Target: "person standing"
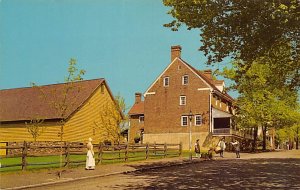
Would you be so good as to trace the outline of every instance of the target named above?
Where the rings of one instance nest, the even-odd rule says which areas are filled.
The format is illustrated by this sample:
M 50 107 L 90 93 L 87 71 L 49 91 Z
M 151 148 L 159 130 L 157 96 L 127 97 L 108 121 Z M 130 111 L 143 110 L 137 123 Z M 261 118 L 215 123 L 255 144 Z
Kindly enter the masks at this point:
M 219 143 L 218 145 L 220 148 L 220 157 L 224 158 L 222 157 L 224 157 L 224 152 L 226 148 L 226 145 L 223 138 L 222 138 Z
M 235 149 L 236 154 L 236 158 L 240 158 L 240 144 L 236 139 L 234 143 L 232 142 L 231 142 Z
M 87 150 L 86 165 L 86 170 L 94 170 L 95 168 L 95 163 L 94 154 L 92 142 L 92 138 L 89 138 L 87 145 L 87 148 L 88 152 Z
M 199 158 L 200 158 L 200 150 L 199 139 L 197 139 L 195 145 L 195 149 L 196 157 Z

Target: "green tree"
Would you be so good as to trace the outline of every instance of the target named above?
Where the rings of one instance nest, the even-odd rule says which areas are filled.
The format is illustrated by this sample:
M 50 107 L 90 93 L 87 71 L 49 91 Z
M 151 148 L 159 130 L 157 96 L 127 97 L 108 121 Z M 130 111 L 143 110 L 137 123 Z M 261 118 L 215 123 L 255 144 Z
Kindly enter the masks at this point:
M 258 126 L 263 128 L 263 149 L 266 149 L 266 134 L 269 127 L 274 127 L 278 129 L 288 126 L 293 126 L 297 121 L 300 116 L 299 113 L 297 99 L 297 91 L 284 85 L 284 80 L 282 81 L 278 78 L 272 77 L 273 68 L 271 64 L 264 64 L 264 58 L 261 58 L 251 64 L 251 67 L 246 70 L 243 76 L 238 79 L 238 83 L 233 86 L 240 94 L 237 100 L 238 112 L 237 123 L 243 128 L 255 128 L 253 149 L 256 147 L 257 133 Z M 236 62 L 233 62 L 233 67 L 229 69 L 225 68 L 222 74 L 231 79 L 236 80 L 236 72 L 246 69 L 244 67 Z
M 287 48 L 288 45 L 290 56 L 288 62 L 278 61 L 274 62 L 277 67 L 276 73 L 289 72 L 289 77 L 284 76 L 286 81 L 290 82 L 291 86 L 300 86 L 300 47 L 299 49 L 300 41 L 300 3 L 296 0 L 276 0 L 270 1 L 248 0 L 239 1 L 235 0 L 163 0 L 163 4 L 171 8 L 168 13 L 176 20 L 164 25 L 175 31 L 183 24 L 187 25 L 187 29 L 199 29 L 201 38 L 201 46 L 199 50 L 203 51 L 208 58 L 208 64 L 221 62 L 225 58 L 229 56 L 235 60 L 240 59 L 240 64 L 247 65 L 243 71 L 239 71 L 236 77 L 241 77 L 245 72 L 258 57 L 272 57 L 275 50 L 281 47 Z
M 115 97 L 115 101 L 109 102 L 106 103 L 102 108 L 98 116 L 94 122 L 95 125 L 99 130 L 101 134 L 105 139 L 106 140 L 117 143 L 119 144 L 121 140 L 121 134 L 122 132 L 126 127 L 127 122 L 128 118 L 125 113 L 127 109 L 126 107 L 125 100 L 122 96 L 118 95 L 116 96 Z

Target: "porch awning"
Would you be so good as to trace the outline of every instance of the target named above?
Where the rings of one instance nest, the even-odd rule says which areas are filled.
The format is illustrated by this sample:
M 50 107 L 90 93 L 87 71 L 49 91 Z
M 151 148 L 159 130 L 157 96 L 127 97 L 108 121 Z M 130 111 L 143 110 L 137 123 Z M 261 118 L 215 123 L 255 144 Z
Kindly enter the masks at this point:
M 212 117 L 215 118 L 226 118 L 234 116 L 233 115 L 223 111 L 213 108 L 212 109 Z

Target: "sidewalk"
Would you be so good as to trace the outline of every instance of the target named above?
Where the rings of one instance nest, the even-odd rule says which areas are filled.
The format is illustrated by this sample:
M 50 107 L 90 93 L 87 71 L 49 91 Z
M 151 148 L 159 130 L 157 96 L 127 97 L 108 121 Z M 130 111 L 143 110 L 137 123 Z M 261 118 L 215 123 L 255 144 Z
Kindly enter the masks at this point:
M 185 157 L 176 157 L 174 158 L 168 158 L 162 159 L 123 163 L 116 164 L 102 165 L 97 165 L 95 170 L 85 170 L 84 167 L 74 168 L 69 169 L 65 168 L 62 175 L 62 178 L 58 179 L 58 169 L 44 170 L 19 172 L 11 173 L 0 173 L 0 189 L 22 189 L 32 187 L 38 187 L 43 188 L 42 186 L 60 183 L 70 182 L 79 180 L 88 179 L 119 174 L 150 169 L 157 168 L 166 167 L 176 165 L 195 163 L 205 161 L 202 159 L 193 158 L 193 161 L 191 162 Z M 273 152 L 253 153 L 241 153 L 241 159 L 253 159 L 260 158 L 258 159 L 271 158 L 300 158 L 300 150 L 294 150 L 290 151 L 277 151 Z M 229 152 L 224 152 L 224 158 L 221 158 L 217 153 L 213 159 L 218 160 L 235 159 L 235 153 Z

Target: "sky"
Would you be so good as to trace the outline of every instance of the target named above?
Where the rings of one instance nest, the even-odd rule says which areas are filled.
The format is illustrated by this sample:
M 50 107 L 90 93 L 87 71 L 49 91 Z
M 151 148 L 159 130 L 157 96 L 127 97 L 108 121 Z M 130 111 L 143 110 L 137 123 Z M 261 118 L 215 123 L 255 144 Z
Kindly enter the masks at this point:
M 84 79 L 105 78 L 114 95 L 120 94 L 125 100 L 128 107 L 133 105 L 135 92 L 145 92 L 152 83 L 170 63 L 170 46 L 179 44 L 182 48 L 181 58 L 198 69 L 215 69 L 221 66 L 212 67 L 205 65 L 206 59 L 203 52 L 197 51 L 201 45 L 200 41 L 199 30 L 188 31 L 183 28 L 175 33 L 162 25 L 172 21 L 172 17 L 166 13 L 170 9 L 164 6 L 161 0 L 0 0 L 0 89 L 27 87 L 33 82 L 39 85 L 52 84 L 62 82 L 67 74 L 68 63 L 71 58 L 75 58 L 79 69 L 87 70 Z

